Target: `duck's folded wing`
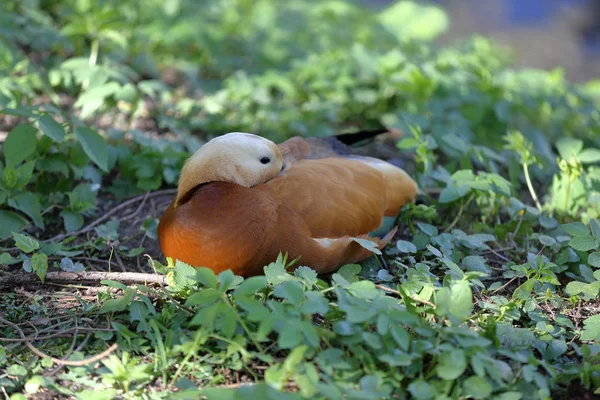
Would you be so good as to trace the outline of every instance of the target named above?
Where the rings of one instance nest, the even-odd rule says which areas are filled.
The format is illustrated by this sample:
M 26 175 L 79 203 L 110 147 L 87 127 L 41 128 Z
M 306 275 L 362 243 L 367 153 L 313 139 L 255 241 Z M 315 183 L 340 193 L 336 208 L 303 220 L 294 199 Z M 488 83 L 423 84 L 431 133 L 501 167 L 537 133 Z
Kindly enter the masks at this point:
M 279 202 L 288 206 L 301 216 L 309 228 L 313 238 L 337 238 L 345 236 L 355 236 L 364 235 L 375 230 L 381 225 L 384 215 L 391 215 L 398 212 L 399 207 L 414 198 L 414 182 L 409 178 L 404 185 L 392 184 L 386 181 L 391 178 L 378 169 L 356 159 L 340 158 L 326 158 L 314 160 L 300 160 L 291 168 L 264 185 L 262 189 L 271 191 Z M 401 169 L 400 173 L 406 175 Z

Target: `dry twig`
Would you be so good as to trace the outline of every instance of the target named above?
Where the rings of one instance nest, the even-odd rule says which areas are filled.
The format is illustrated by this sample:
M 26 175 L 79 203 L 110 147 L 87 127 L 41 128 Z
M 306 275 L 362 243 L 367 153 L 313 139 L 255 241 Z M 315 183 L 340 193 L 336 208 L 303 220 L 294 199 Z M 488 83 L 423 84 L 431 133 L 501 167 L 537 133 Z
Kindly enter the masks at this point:
M 167 284 L 165 275 L 147 273 L 127 272 L 109 272 L 88 271 L 79 273 L 71 272 L 48 272 L 44 281 L 55 282 L 93 282 L 98 283 L 104 280 L 112 280 L 127 284 L 133 284 L 138 283 L 142 284 L 153 283 L 163 285 Z M 0 277 L 0 285 L 20 283 L 39 283 L 39 278 L 34 274 L 13 274 Z

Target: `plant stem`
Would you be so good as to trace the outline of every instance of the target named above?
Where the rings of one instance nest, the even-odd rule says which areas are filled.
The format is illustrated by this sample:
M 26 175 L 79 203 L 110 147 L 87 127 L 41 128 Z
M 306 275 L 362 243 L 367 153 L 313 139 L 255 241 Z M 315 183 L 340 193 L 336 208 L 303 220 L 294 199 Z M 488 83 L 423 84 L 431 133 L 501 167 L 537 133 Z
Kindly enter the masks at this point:
M 240 315 L 235 309 L 229 300 L 229 299 L 225 293 L 223 296 L 225 302 L 231 310 L 235 313 L 238 320 L 238 321 L 248 336 L 248 337 L 259 351 L 264 354 L 264 350 L 262 346 L 253 338 L 253 334 L 243 320 L 243 319 Z
M 92 67 L 96 65 L 99 51 L 99 40 L 96 38 L 94 38 L 91 43 L 91 47 L 89 61 L 89 66 Z
M 458 222 L 464 211 L 464 210 L 470 203 L 473 199 L 475 194 L 471 194 L 471 195 L 467 201 L 465 203 L 462 199 L 461 201 L 461 205 L 459 210 L 455 218 L 452 222 L 444 231 L 444 233 L 450 231 Z
M 524 163 L 522 164 L 526 181 L 529 191 L 535 203 L 537 208 L 542 211 L 542 206 L 538 199 L 537 195 L 533 187 L 530 177 L 528 169 L 528 164 Z
M 573 180 L 569 175 L 568 180 L 567 189 L 566 189 L 564 205 L 564 211 L 566 212 L 567 210 L 568 202 L 570 195 L 571 185 Z
M 88 61 L 89 66 L 92 67 L 96 66 L 98 57 L 99 49 L 99 42 L 98 38 L 93 38 L 91 43 L 90 54 Z M 89 79 L 86 79 L 82 84 L 82 90 L 86 90 L 89 84 Z

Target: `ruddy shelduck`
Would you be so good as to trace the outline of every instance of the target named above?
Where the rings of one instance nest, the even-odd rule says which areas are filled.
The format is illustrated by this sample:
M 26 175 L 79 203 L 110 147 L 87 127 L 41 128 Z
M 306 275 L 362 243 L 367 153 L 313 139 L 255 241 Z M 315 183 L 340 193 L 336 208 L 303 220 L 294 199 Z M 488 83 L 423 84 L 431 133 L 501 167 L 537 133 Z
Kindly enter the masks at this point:
M 160 246 L 165 256 L 199 267 L 209 267 L 217 273 L 230 268 L 236 275 L 249 276 L 263 274 L 263 267 L 276 259 L 279 253 L 287 253 L 290 260 L 300 257 L 297 265 L 307 265 L 322 274 L 334 271 L 345 264 L 359 262 L 373 253 L 359 244 L 354 238 L 373 240 L 381 250 L 393 238 L 395 228 L 380 238 L 368 234 L 379 228 L 384 218 L 396 216 L 403 205 L 414 200 L 418 187 L 404 170 L 379 159 L 354 155 L 347 146 L 331 138 L 326 139 L 294 137 L 278 145 L 267 139 L 253 134 L 234 132 L 210 140 L 187 160 L 181 172 L 176 196 L 160 220 L 158 231 Z

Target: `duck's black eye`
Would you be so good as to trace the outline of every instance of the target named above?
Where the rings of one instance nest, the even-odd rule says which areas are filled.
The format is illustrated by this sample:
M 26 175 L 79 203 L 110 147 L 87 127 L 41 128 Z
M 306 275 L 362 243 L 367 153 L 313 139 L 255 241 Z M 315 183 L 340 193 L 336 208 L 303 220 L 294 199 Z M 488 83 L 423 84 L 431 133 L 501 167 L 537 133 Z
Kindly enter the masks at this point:
M 269 161 L 271 161 L 269 157 L 262 157 L 260 160 L 260 162 L 263 164 L 267 164 L 271 162 Z

